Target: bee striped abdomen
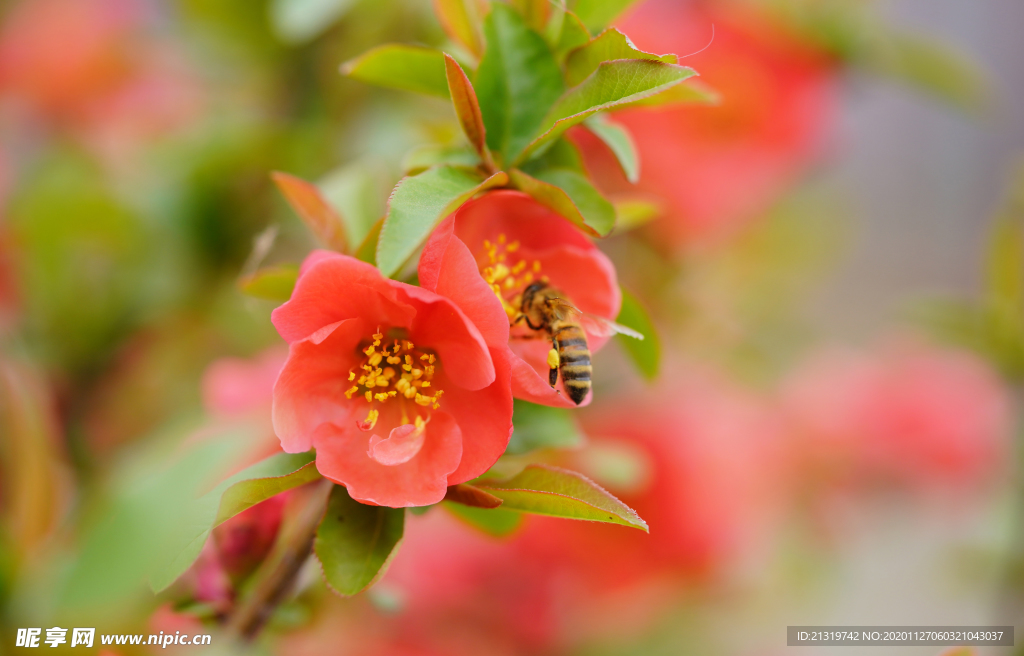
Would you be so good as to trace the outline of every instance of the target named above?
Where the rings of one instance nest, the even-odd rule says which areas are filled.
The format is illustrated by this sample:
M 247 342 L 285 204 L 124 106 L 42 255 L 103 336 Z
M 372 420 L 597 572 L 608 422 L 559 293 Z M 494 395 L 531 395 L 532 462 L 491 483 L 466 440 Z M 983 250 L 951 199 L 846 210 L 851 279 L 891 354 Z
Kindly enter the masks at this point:
M 581 403 L 591 387 L 591 378 L 592 374 L 591 357 L 585 334 L 579 325 L 570 324 L 557 327 L 553 332 L 558 349 L 559 361 L 559 369 L 567 394 L 577 404 Z

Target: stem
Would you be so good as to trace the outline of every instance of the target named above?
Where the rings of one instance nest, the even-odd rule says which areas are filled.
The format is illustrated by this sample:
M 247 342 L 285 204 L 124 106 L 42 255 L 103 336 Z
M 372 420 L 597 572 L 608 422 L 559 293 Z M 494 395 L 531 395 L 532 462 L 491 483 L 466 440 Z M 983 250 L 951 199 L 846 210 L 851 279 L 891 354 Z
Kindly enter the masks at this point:
M 242 642 L 251 642 L 259 633 L 276 608 L 293 588 L 297 575 L 311 554 L 316 531 L 324 515 L 333 485 L 331 481 L 324 479 L 311 485 L 300 508 L 285 519 L 273 548 L 253 575 L 250 583 L 246 588 L 226 623 L 227 632 Z

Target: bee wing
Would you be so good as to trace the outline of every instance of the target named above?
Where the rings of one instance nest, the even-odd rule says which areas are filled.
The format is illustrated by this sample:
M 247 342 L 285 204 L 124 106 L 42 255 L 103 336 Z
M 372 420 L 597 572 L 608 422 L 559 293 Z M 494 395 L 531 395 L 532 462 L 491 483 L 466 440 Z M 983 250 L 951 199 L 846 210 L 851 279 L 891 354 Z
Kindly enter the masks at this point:
M 640 340 L 644 340 L 644 335 L 630 328 L 599 316 L 583 312 L 564 299 L 552 297 L 549 301 L 557 312 L 563 317 L 574 314 L 579 320 L 581 325 L 589 334 L 600 337 L 607 337 L 617 334 L 622 334 Z
M 628 327 L 622 325 L 610 320 L 592 314 L 580 313 L 580 322 L 584 329 L 590 334 L 601 337 L 606 337 L 618 334 L 625 335 L 640 340 L 644 340 L 644 335 Z
M 571 315 L 584 316 L 582 312 L 568 301 L 562 298 L 553 297 L 546 300 L 552 309 L 555 315 L 561 318 Z

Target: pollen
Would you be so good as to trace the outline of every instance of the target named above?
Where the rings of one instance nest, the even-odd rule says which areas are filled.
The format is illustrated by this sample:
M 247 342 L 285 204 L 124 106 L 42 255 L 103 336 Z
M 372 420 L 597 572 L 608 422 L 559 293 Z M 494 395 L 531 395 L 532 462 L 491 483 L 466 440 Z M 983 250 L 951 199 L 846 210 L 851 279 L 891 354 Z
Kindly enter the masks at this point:
M 434 378 L 438 361 L 435 354 L 420 348 L 407 339 L 395 339 L 388 343 L 384 342 L 384 331 L 379 330 L 360 345 L 359 352 L 365 357 L 357 367 L 349 371 L 348 379 L 353 385 L 345 391 L 345 397 L 351 400 L 361 396 L 370 406 L 365 420 L 356 422 L 361 431 L 371 430 L 379 420 L 381 408 L 387 403 L 396 403 L 401 414 L 403 423 L 408 423 L 412 416 L 420 427 L 425 420 L 429 422 L 430 410 L 440 408 L 439 401 L 443 391 L 434 387 Z
M 506 234 L 499 234 L 495 240 L 484 240 L 483 245 L 486 262 L 479 271 L 481 275 L 497 296 L 511 323 L 518 315 L 522 300 L 522 294 L 526 287 L 533 283 L 542 268 L 540 261 L 508 257 L 520 249 L 520 241 L 509 242 Z

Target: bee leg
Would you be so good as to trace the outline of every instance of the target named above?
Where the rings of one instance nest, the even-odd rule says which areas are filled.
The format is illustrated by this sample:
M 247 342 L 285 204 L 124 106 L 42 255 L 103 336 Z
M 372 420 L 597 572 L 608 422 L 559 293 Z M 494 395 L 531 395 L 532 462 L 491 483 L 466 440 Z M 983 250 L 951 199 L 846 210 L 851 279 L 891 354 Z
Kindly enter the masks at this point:
M 558 378 L 560 359 L 558 352 L 556 342 L 552 343 L 553 348 L 549 351 L 547 361 L 549 368 L 549 383 L 552 388 L 554 388 L 557 382 Z
M 520 323 L 524 321 L 531 330 L 537 331 L 542 330 L 543 326 L 534 326 L 527 315 L 523 313 L 519 313 L 509 326 L 513 327 Z
M 547 339 L 547 335 L 540 333 L 533 333 L 529 334 L 510 335 L 510 340 L 525 341 L 534 341 L 543 339 Z

